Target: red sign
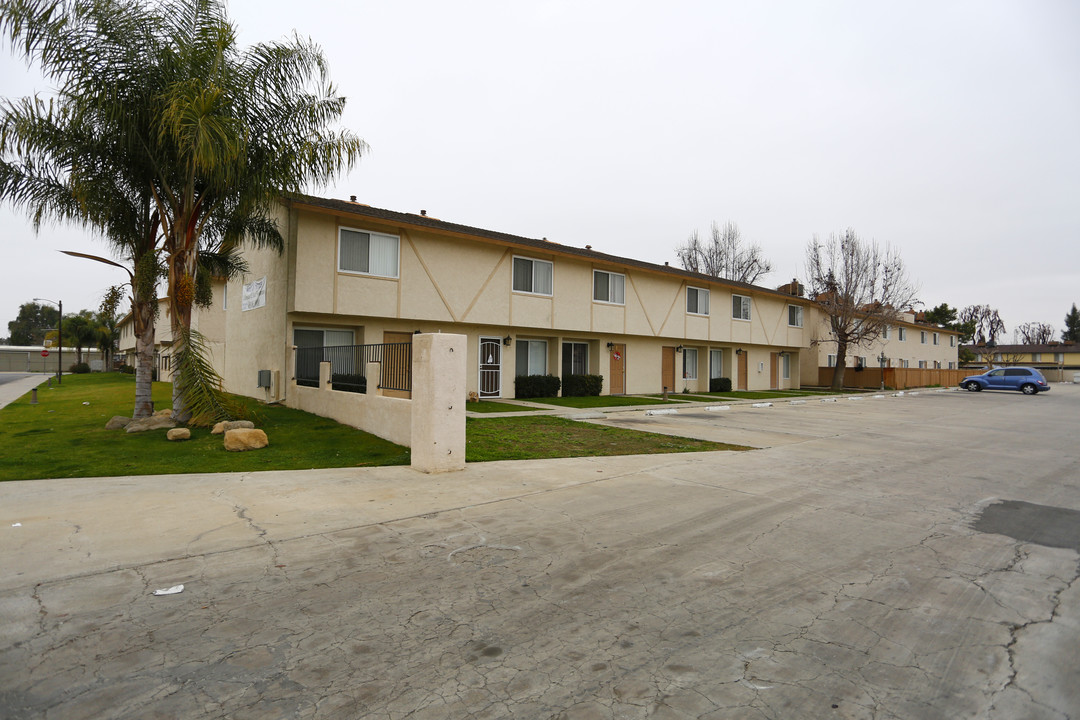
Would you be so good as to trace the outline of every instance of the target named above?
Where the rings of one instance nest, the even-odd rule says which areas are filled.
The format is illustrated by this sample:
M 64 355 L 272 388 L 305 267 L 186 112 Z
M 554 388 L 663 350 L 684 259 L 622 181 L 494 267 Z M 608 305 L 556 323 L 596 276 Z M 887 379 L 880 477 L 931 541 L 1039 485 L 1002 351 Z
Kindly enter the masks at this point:
M 41 352 L 41 356 L 43 357 L 47 357 L 49 356 L 49 352 L 47 349 L 43 349 Z

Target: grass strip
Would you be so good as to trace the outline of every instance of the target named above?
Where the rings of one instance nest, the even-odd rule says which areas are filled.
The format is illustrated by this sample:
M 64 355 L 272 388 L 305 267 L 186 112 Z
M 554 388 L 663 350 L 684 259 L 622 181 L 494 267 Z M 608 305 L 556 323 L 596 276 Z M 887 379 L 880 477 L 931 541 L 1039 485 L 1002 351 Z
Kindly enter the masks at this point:
M 665 404 L 663 398 L 644 396 L 582 396 L 580 397 L 561 397 L 527 398 L 531 402 L 562 407 L 583 408 L 639 406 L 661 404 Z M 679 399 L 669 399 L 666 404 L 681 403 L 686 401 Z
M 468 412 L 489 413 L 519 412 L 526 411 L 535 411 L 539 409 L 528 406 L 509 402 L 498 402 L 481 400 L 477 402 L 468 402 L 465 407 Z
M 467 422 L 466 461 L 471 462 L 571 457 L 715 451 L 749 450 L 754 448 L 612 427 L 549 416 L 469 418 Z
M 205 428 L 191 428 L 191 441 L 168 442 L 164 430 L 136 433 L 104 429 L 105 423 L 114 415 L 130 416 L 134 405 L 134 376 L 117 373 L 64 376 L 63 385 L 38 389 L 39 405 L 29 405 L 29 394 L 0 410 L 0 480 L 209 472 L 237 472 L 408 464 L 409 449 L 337 422 L 283 406 L 262 405 L 248 398 L 236 398 L 253 413 L 256 426 L 268 433 L 269 447 L 257 451 L 225 452 L 222 437 Z M 157 408 L 171 407 L 171 383 L 153 383 L 153 398 Z

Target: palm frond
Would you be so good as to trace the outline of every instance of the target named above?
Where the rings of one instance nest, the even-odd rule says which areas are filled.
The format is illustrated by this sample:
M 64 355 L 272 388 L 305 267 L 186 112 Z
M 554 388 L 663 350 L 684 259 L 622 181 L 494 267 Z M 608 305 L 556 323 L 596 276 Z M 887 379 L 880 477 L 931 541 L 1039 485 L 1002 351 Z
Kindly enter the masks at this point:
M 244 417 L 245 409 L 240 403 L 222 390 L 223 381 L 214 369 L 209 357 L 205 337 L 197 331 L 187 328 L 181 328 L 180 338 L 176 344 L 174 382 L 181 386 L 181 395 L 184 400 L 184 411 L 191 416 L 187 423 L 196 426 L 209 426 L 221 420 L 238 419 Z

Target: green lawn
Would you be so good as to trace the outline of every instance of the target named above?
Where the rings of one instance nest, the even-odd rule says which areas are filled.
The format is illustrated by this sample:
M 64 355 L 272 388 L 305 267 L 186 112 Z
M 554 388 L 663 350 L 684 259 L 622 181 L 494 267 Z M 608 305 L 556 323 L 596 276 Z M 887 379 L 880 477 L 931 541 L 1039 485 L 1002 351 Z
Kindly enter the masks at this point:
M 114 374 L 65 375 L 63 385 L 38 388 L 38 405 L 31 405 L 29 394 L 0 410 L 0 480 L 209 472 L 235 472 L 408 464 L 409 450 L 338 422 L 281 406 L 262 405 L 248 398 L 238 398 L 253 414 L 256 425 L 267 432 L 271 445 L 259 451 L 231 453 L 224 450 L 222 437 L 211 435 L 208 428 L 193 428 L 191 441 L 167 442 L 164 430 L 128 434 L 122 430 L 105 430 L 104 425 L 114 415 L 130 416 L 134 400 L 134 379 L 132 375 Z M 495 416 L 467 420 L 467 460 L 471 462 L 501 459 L 519 459 L 747 449 L 742 447 L 615 428 L 545 416 L 508 418 Z M 171 383 L 153 383 L 153 398 L 158 408 L 171 406 Z M 641 398 L 556 398 L 566 400 L 624 400 L 626 404 L 649 404 Z M 517 409 L 505 403 L 487 403 L 510 409 Z
M 611 427 L 550 416 L 494 418 L 468 418 L 467 423 L 467 437 L 466 460 L 470 462 L 548 458 L 732 450 L 749 450 L 753 448 Z
M 30 405 L 28 395 L 0 410 L 0 480 L 181 473 L 274 470 L 408 464 L 408 449 L 337 422 L 285 407 L 260 405 L 246 398 L 239 399 L 256 412 L 256 426 L 266 431 L 271 445 L 259 451 L 231 453 L 224 450 L 222 437 L 211 435 L 209 429 L 193 427 L 191 441 L 167 442 L 164 430 L 129 434 L 122 430 L 105 430 L 104 425 L 114 415 L 131 416 L 134 400 L 134 377 L 112 373 L 64 376 L 62 385 L 38 389 L 39 405 Z M 158 408 L 171 406 L 171 383 L 153 383 L 153 397 Z
M 562 407 L 583 408 L 612 407 L 664 404 L 664 400 L 658 397 L 636 396 L 583 396 L 581 397 L 561 397 L 527 398 L 531 402 Z M 667 403 L 678 403 L 685 402 L 685 400 L 672 398 Z
M 466 410 L 471 412 L 486 413 L 499 413 L 510 412 L 533 411 L 538 410 L 536 408 L 509 402 L 498 402 L 481 400 L 477 402 L 468 402 L 466 405 Z

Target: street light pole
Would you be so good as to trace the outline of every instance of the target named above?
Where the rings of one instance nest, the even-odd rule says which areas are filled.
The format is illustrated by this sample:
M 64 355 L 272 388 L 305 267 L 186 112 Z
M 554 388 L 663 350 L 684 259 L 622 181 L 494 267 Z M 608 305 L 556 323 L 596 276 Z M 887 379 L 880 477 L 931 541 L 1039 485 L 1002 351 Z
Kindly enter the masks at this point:
M 880 372 L 881 380 L 880 387 L 881 391 L 884 391 L 885 387 L 884 373 L 885 365 L 888 359 L 885 355 L 883 349 L 878 358 L 880 366 Z
M 63 346 L 62 339 L 62 324 L 63 318 L 62 305 L 62 301 L 54 301 L 42 298 L 34 298 L 35 301 L 47 302 L 58 306 L 59 315 L 58 326 L 58 364 L 57 379 L 58 385 L 62 383 L 62 359 L 63 355 L 62 350 Z

